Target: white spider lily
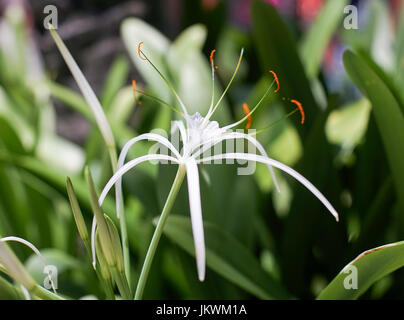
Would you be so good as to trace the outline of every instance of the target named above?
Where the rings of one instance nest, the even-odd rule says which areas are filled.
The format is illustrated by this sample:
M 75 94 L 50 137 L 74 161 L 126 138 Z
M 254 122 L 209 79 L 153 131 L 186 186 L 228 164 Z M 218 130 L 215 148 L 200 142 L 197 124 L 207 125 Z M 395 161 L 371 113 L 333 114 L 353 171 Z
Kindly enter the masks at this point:
M 217 122 L 210 119 L 218 107 L 229 87 L 240 65 L 243 53 L 242 51 L 236 68 L 230 82 L 215 105 L 213 93 L 209 110 L 205 118 L 199 114 L 189 115 L 184 104 L 172 86 L 148 58 L 140 48 L 140 42 L 139 47 L 139 56 L 151 64 L 167 84 L 180 104 L 184 120 L 173 121 L 172 132 L 179 130 L 182 143 L 182 150 L 174 145 L 165 137 L 151 133 L 143 134 L 127 142 L 123 148 L 119 157 L 117 170 L 105 186 L 99 199 L 100 206 L 111 188 L 116 184 L 116 197 L 117 215 L 121 218 L 122 188 L 122 176 L 127 172 L 142 162 L 153 160 L 167 160 L 186 168 L 190 213 L 198 275 L 200 282 L 205 279 L 205 245 L 202 213 L 198 164 L 205 163 L 215 160 L 231 159 L 236 160 L 254 161 L 266 164 L 273 179 L 275 187 L 279 190 L 273 170 L 275 167 L 289 174 L 301 183 L 318 198 L 338 221 L 338 215 L 336 211 L 326 198 L 304 177 L 288 166 L 268 157 L 263 146 L 251 135 L 237 132 L 229 132 L 229 130 L 237 126 L 246 120 L 250 120 L 251 116 L 270 92 L 274 82 L 279 86 L 278 79 L 274 73 L 275 79 L 257 105 L 241 120 L 221 128 Z M 242 152 L 236 153 L 232 152 L 206 157 L 201 156 L 212 147 L 226 140 L 236 140 L 241 139 L 246 140 L 257 148 L 261 155 Z M 125 159 L 130 148 L 137 142 L 142 140 L 154 141 L 166 147 L 172 152 L 172 156 L 157 154 L 151 154 L 139 157 L 126 163 Z M 95 236 L 96 220 L 93 220 L 92 238 L 93 262 L 95 266 L 95 249 L 94 244 Z M 212 52 L 210 59 L 212 71 L 212 88 L 214 83 L 214 75 L 215 69 Z M 296 102 L 300 110 L 301 104 Z

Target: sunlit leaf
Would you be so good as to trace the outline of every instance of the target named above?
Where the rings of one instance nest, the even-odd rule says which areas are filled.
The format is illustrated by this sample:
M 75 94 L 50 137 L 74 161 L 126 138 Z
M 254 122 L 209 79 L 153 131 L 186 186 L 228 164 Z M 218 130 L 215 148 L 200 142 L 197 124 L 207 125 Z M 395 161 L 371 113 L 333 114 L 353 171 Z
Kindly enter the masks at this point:
M 386 154 L 389 162 L 399 201 L 404 210 L 404 159 L 402 151 L 399 147 L 404 140 L 404 120 L 403 107 L 398 99 L 379 75 L 366 61 L 356 54 L 351 51 L 346 51 L 344 55 L 344 63 L 348 74 L 352 80 L 370 101 L 372 105 L 372 110 L 375 116 L 376 121 L 385 149 Z
M 301 44 L 301 57 L 308 76 L 310 78 L 316 77 L 321 66 L 324 54 L 329 43 L 336 29 L 337 28 L 344 13 L 344 7 L 350 2 L 347 0 L 337 1 L 331 0 L 327 0 L 318 16 L 313 23 L 309 31 L 305 33 L 304 38 Z
M 371 249 L 364 252 L 347 265 L 320 294 L 317 299 L 323 300 L 344 299 L 356 299 L 362 295 L 370 286 L 383 277 L 404 266 L 404 242 L 398 242 Z M 357 285 L 357 289 L 346 289 L 345 286 L 354 285 L 356 284 L 356 282 L 352 282 L 355 276 L 357 276 Z M 353 266 L 356 270 L 352 268 Z M 353 271 L 356 275 L 352 273 Z

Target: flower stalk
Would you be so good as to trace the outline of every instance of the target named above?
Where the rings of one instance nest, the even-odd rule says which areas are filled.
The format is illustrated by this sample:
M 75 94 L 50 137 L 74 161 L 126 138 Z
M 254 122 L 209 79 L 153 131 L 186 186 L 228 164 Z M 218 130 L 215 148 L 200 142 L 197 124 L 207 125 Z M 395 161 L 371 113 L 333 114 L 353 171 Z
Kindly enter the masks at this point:
M 142 299 L 143 293 L 153 259 L 160 239 L 163 232 L 163 229 L 168 216 L 174 204 L 176 198 L 183 182 L 186 171 L 185 165 L 179 165 L 177 173 L 159 219 L 154 233 L 146 255 L 145 261 L 144 261 L 135 294 L 135 300 L 139 300 Z

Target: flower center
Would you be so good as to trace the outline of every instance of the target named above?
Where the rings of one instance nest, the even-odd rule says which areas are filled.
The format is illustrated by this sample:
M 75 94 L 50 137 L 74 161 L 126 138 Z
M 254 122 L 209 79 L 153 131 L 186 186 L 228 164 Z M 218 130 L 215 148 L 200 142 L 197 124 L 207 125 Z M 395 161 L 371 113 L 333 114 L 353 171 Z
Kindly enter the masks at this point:
M 206 122 L 204 117 L 202 117 L 198 112 L 190 116 L 186 116 L 187 132 L 187 150 L 190 155 L 194 149 L 204 143 L 211 142 L 216 138 L 218 138 L 222 135 L 223 131 L 219 126 L 218 121 L 208 121 Z

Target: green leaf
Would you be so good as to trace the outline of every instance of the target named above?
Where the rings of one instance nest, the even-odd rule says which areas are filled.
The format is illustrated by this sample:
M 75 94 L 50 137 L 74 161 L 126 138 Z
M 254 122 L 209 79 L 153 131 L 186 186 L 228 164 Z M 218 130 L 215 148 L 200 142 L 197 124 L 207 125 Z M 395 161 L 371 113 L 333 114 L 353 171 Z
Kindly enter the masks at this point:
M 404 241 L 373 248 L 361 254 L 344 268 L 324 290 L 320 294 L 317 299 L 323 300 L 344 299 L 356 299 L 362 295 L 370 286 L 383 277 L 404 266 Z M 358 287 L 356 290 L 347 290 L 344 286 L 344 281 L 348 283 L 350 275 L 352 277 L 352 271 L 345 273 L 343 271 L 350 266 L 357 267 Z
M 97 232 L 99 232 L 100 240 L 102 249 L 109 266 L 115 267 L 117 262 L 116 255 L 111 238 L 110 230 L 109 225 L 99 204 L 98 200 L 98 196 L 96 192 L 94 184 L 90 171 L 88 167 L 86 167 L 85 172 L 85 176 L 90 195 L 90 199 L 93 213 L 96 218 L 97 224 Z
M 0 276 L 0 300 L 19 300 L 24 299 L 24 297 L 21 291 L 14 286 L 9 282 L 4 279 L 4 278 Z
M 142 49 L 150 60 L 160 72 L 166 77 L 168 81 L 171 81 L 166 63 L 166 55 L 169 49 L 170 41 L 155 28 L 141 20 L 136 18 L 129 18 L 124 20 L 121 26 L 121 35 L 124 43 L 135 66 L 152 91 L 152 95 L 157 95 L 157 97 L 170 104 L 174 103 L 174 96 L 167 84 L 161 77 L 157 71 L 152 67 L 150 63 L 140 58 L 138 54 L 138 46 L 140 42 L 144 41 Z M 169 130 L 171 117 L 171 111 L 164 107 L 160 107 L 159 111 L 155 115 L 153 128 L 161 128 L 167 131 Z
M 167 54 L 167 60 L 170 71 L 177 85 L 179 94 L 188 110 L 189 114 L 193 114 L 198 111 L 203 115 L 207 114 L 211 101 L 212 90 L 211 81 L 211 69 L 208 58 L 201 51 L 206 38 L 206 28 L 201 25 L 193 25 L 183 31 L 175 40 L 172 44 Z M 214 119 L 221 122 L 229 121 L 228 105 L 222 100 L 220 108 L 214 113 Z M 223 92 L 216 78 L 215 89 L 215 93 L 216 101 Z M 237 63 L 237 57 L 233 62 L 233 69 Z
M 301 101 L 308 116 L 306 120 L 305 126 L 301 126 L 298 118 L 294 117 L 293 119 L 300 133 L 304 133 L 311 125 L 318 109 L 312 93 L 310 87 L 303 65 L 299 58 L 294 38 L 287 26 L 274 7 L 262 1 L 256 0 L 252 2 L 253 35 L 261 63 L 261 69 L 269 78 L 268 70 L 272 69 L 277 73 L 280 83 L 280 96 Z M 292 110 L 289 101 L 285 100 L 285 106 L 287 110 Z
M 79 268 L 81 267 L 81 263 L 73 257 L 69 255 L 63 251 L 56 249 L 44 249 L 40 251 L 47 265 L 51 265 L 57 268 L 58 275 L 66 271 Z M 25 266 L 28 272 L 30 273 L 37 283 L 42 284 L 45 277 L 46 277 L 46 273 L 44 273 L 44 267 L 43 262 L 37 255 L 33 254 L 25 263 Z
M 337 1 L 333 0 L 328 0 L 325 4 L 321 11 L 309 30 L 305 35 L 301 45 L 301 57 L 307 73 L 308 77 L 312 78 L 316 77 L 321 67 L 323 57 L 328 44 L 339 24 L 344 12 L 344 7 L 348 4 L 348 0 Z
M 327 120 L 326 127 L 326 132 L 328 140 L 332 143 L 339 144 L 343 148 L 353 148 L 362 140 L 366 132 L 371 108 L 369 101 L 365 98 L 350 103 L 338 109 L 331 112 Z
M 217 227 L 208 223 L 204 223 L 204 228 L 206 243 L 206 248 L 207 266 L 231 282 L 237 285 L 252 294 L 263 299 L 280 299 L 291 298 L 282 286 L 268 274 L 263 271 L 258 261 L 243 245 Z M 189 218 L 171 215 L 168 219 L 163 232 L 175 243 L 191 255 L 195 254 L 194 250 L 191 226 Z
M 49 80 L 48 85 L 52 96 L 64 103 L 68 106 L 72 107 L 73 109 L 81 114 L 91 121 L 94 121 L 91 111 L 87 103 L 83 97 L 77 93 L 68 88 L 54 82 L 50 81 Z
M 108 111 L 107 115 L 113 129 L 115 136 L 119 137 L 123 136 L 119 132 L 118 128 L 125 126 L 135 106 L 135 101 L 132 87 L 126 86 L 128 87 L 124 87 L 118 91 L 111 103 L 110 109 Z M 119 141 L 117 143 L 119 146 Z
M 81 148 L 68 140 L 54 134 L 49 134 L 42 136 L 37 146 L 36 153 L 37 158 L 41 160 L 45 164 L 51 166 L 61 172 L 73 175 L 81 171 L 85 161 L 83 152 Z
M 178 93 L 183 100 L 190 114 L 193 114 L 198 111 L 202 114 L 206 114 L 210 104 L 211 90 L 210 82 L 211 78 L 207 63 L 201 53 L 201 49 L 206 39 L 206 28 L 201 25 L 194 25 L 182 32 L 171 45 L 167 54 L 167 60 L 170 72 L 172 74 L 178 89 Z
M 69 177 L 68 177 L 66 181 L 66 185 L 67 193 L 69 198 L 70 204 L 74 218 L 79 234 L 81 238 L 88 247 L 89 247 L 89 237 L 87 227 L 81 210 L 71 181 Z
M 394 200 L 394 185 L 391 177 L 387 177 L 383 183 L 380 186 L 375 194 L 371 199 L 370 202 L 367 196 L 366 199 L 369 203 L 369 207 L 364 213 L 364 217 L 361 222 L 359 237 L 353 244 L 353 248 L 352 252 L 360 252 L 370 247 L 368 246 L 374 246 L 378 245 L 385 235 L 387 227 L 394 222 L 392 215 L 392 207 L 395 205 Z M 368 183 L 372 183 L 369 178 Z
M 138 46 L 141 41 L 144 41 L 142 49 L 148 57 L 160 71 L 162 74 L 167 75 L 167 69 L 164 62 L 166 54 L 169 48 L 170 42 L 166 37 L 157 30 L 140 19 L 134 18 L 129 18 L 124 20 L 121 26 L 121 34 L 123 41 L 136 68 L 141 73 L 142 77 L 151 87 L 154 92 L 158 93 L 160 98 L 168 102 L 172 101 L 172 96 L 169 89 L 164 81 L 160 77 L 159 75 L 148 62 L 141 59 L 138 55 Z
M 366 61 L 356 54 L 349 50 L 344 53 L 344 63 L 348 74 L 364 95 L 368 97 L 372 105 L 372 109 L 383 143 L 395 184 L 397 194 L 402 210 L 404 209 L 404 157 L 399 147 L 404 142 L 404 121 L 403 108 L 394 93 L 383 79 L 376 70 L 376 72 Z
M 3 161 L 14 164 L 16 167 L 23 168 L 59 191 L 64 195 L 66 191 L 66 176 L 47 165 L 36 158 L 27 156 L 7 156 L 0 152 L 0 161 Z M 91 210 L 91 206 L 88 197 L 87 187 L 82 179 L 76 178 L 72 178 L 72 181 L 75 187 L 75 193 L 83 210 Z M 104 211 L 111 214 L 115 211 L 115 204 L 108 198 L 106 198 L 103 205 Z
M 17 107 L 12 102 L 8 95 L 11 92 L 8 92 L 0 86 L 0 116 L 8 122 L 9 126 L 13 128 L 15 132 L 18 136 L 25 149 L 29 149 L 33 147 L 35 140 L 34 131 L 33 127 L 21 114 L 17 112 Z
M 397 36 L 396 39 L 397 43 L 396 44 L 396 63 L 395 67 L 397 72 L 396 81 L 398 87 L 403 87 L 404 85 L 404 6 L 402 6 L 401 14 L 400 15 L 400 19 Z M 402 89 L 401 91 L 401 97 L 403 101 L 404 99 L 404 93 Z
M 123 87 L 127 81 L 127 79 L 129 72 L 129 64 L 127 60 L 124 56 L 118 56 L 111 67 L 104 83 L 103 92 L 101 99 L 102 104 L 106 110 L 108 110 L 115 96 L 119 91 Z
M 0 114 L 0 141 L 1 147 L 4 147 L 12 152 L 22 154 L 26 153 L 20 139 L 19 138 L 16 131 L 3 116 L 3 115 Z
M 399 23 L 398 32 L 396 39 L 397 40 L 396 47 L 396 64 L 397 70 L 401 70 L 401 72 L 403 72 L 404 66 L 404 19 L 404 6 L 400 6 L 402 7 L 399 20 L 400 19 Z
M 111 128 L 106 118 L 105 114 L 101 105 L 97 97 L 81 71 L 79 67 L 72 56 L 62 40 L 54 28 L 50 25 L 49 29 L 52 36 L 59 50 L 71 72 L 79 87 L 92 112 L 95 120 L 102 135 L 106 145 L 111 150 L 115 148 L 115 143 Z

